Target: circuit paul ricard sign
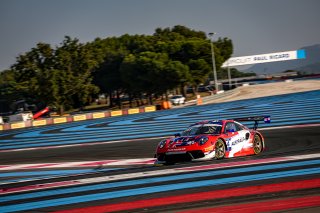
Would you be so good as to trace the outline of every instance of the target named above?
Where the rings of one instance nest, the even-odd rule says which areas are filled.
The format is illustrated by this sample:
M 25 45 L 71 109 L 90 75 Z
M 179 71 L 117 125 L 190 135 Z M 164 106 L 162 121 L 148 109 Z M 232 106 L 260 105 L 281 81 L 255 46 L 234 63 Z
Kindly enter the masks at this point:
M 243 65 L 247 65 L 263 63 L 273 62 L 290 60 L 301 59 L 305 59 L 306 57 L 305 50 L 299 49 L 301 50 L 298 50 L 283 52 L 272 53 L 256 55 L 249 56 L 235 57 L 230 58 L 226 61 L 223 63 L 222 67 L 231 67 Z

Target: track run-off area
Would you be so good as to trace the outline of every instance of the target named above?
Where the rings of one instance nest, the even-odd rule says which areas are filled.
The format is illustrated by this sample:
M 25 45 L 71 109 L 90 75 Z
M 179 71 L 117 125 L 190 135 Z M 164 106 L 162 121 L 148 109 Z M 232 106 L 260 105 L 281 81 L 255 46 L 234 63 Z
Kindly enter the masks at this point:
M 153 212 L 270 212 L 275 211 L 306 212 L 320 212 L 320 90 L 307 92 L 297 93 L 222 103 L 183 107 L 164 111 L 76 122 L 42 127 L 13 130 L 0 132 L 0 212 Z M 201 120 L 228 119 L 258 115 L 271 115 L 271 124 L 259 124 L 259 131 L 264 135 L 266 148 L 260 155 L 228 159 L 179 163 L 174 165 L 157 167 L 153 166 L 155 149 L 161 139 L 182 131 L 189 125 Z M 251 127 L 251 122 L 245 124 Z

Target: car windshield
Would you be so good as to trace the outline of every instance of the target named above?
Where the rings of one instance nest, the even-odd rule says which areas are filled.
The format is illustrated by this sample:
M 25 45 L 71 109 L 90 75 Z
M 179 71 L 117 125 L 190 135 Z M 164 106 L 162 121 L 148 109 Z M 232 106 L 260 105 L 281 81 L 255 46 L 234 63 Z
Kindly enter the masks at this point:
M 204 134 L 220 134 L 222 127 L 221 129 L 221 125 L 211 124 L 205 124 L 203 125 L 196 125 L 189 127 L 189 128 L 182 132 L 181 136 L 188 136 Z
M 175 99 L 182 98 L 182 96 L 174 96 L 170 99 Z

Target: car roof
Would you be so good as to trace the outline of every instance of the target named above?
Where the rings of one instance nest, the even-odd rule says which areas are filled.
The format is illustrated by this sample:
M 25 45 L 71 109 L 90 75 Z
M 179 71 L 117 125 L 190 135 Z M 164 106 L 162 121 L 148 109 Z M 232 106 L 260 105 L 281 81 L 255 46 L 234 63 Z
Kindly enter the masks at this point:
M 235 121 L 235 120 L 227 119 L 229 120 L 205 120 L 197 122 L 191 125 L 190 126 L 202 124 L 217 124 L 222 125 L 227 122 L 233 122 L 240 123 Z
M 205 124 L 210 124 L 223 125 L 224 121 L 225 120 L 206 120 L 202 121 L 195 123 L 189 126 L 201 125 L 202 123 L 202 125 Z

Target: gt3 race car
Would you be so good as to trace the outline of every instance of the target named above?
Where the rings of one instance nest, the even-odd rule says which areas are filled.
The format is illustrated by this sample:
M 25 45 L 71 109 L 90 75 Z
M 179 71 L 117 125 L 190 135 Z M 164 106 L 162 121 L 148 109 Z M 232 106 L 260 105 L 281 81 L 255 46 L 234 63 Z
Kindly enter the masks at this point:
M 215 159 L 230 158 L 240 156 L 253 155 L 261 153 L 265 149 L 264 139 L 261 133 L 257 131 L 258 122 L 263 120 L 266 124 L 271 122 L 270 116 L 256 116 L 254 117 L 239 118 L 230 120 L 222 120 L 202 121 L 192 125 L 181 133 L 175 134 L 175 137 L 162 140 L 158 145 L 155 156 L 156 160 L 154 165 L 161 164 L 172 164 L 179 161 L 187 161 L 201 159 Z M 255 126 L 251 129 L 238 122 L 240 121 L 253 121 Z

